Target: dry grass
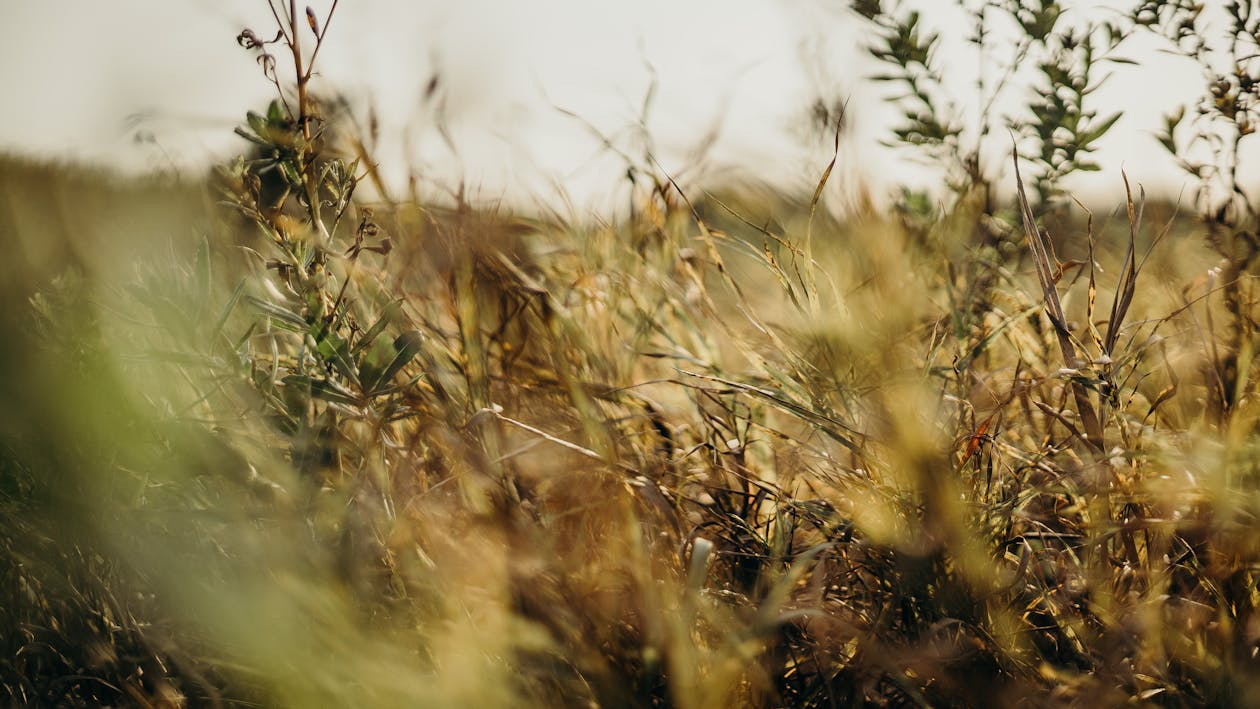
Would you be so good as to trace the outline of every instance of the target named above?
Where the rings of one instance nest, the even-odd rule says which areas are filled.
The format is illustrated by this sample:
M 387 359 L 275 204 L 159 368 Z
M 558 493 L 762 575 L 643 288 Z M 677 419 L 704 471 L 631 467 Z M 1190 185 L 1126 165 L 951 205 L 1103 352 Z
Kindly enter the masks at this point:
M 7 571 L 5 693 L 15 703 L 571 705 L 1117 704 L 1135 698 L 1171 705 L 1247 703 L 1255 672 L 1253 377 L 1221 411 L 1212 367 L 1227 318 L 1202 275 L 1207 251 L 1185 222 L 1134 229 L 1136 261 L 1151 247 L 1159 275 L 1119 281 L 1130 311 L 1110 307 L 1118 270 L 1044 261 L 1050 289 L 1038 287 L 1025 237 L 1012 229 L 975 248 L 945 220 L 925 233 L 865 215 L 842 222 L 814 216 L 814 264 L 796 246 L 810 214 L 785 200 L 778 234 L 748 227 L 768 217 L 697 198 L 714 223 L 699 219 L 672 188 L 641 196 L 637 217 L 616 223 L 575 224 L 425 205 L 350 206 L 334 243 L 322 247 L 298 218 L 275 217 L 293 231 L 252 235 L 227 218 L 201 250 L 139 259 L 131 268 L 84 258 L 13 264 L 6 374 L 4 559 Z M 1115 263 L 1130 247 L 1110 237 L 1093 245 L 1099 262 Z M 98 254 L 93 234 L 66 234 L 67 251 Z M 1052 293 L 1062 298 L 1061 330 L 1045 305 Z M 1064 337 L 1081 362 L 1065 367 Z M 1082 258 L 1078 239 L 1059 258 Z M 1092 440 L 1080 406 L 1097 420 Z
M 204 184 L 144 183 L 6 159 L 0 166 L 0 327 L 0 628 L 0 697 L 18 706 L 950 706 L 1251 705 L 1260 700 L 1258 592 L 1254 266 L 1221 245 L 1255 238 L 1245 223 L 1204 225 L 1135 194 L 1111 215 L 1033 209 L 1017 172 L 1014 209 L 996 209 L 990 191 L 961 191 L 948 213 L 859 211 L 837 220 L 812 199 L 753 186 L 710 194 L 657 173 L 627 216 L 565 221 L 541 205 L 535 214 L 362 198 L 364 140 L 341 154 L 306 87 L 313 65 L 290 39 L 304 30 L 292 2 L 280 33 L 296 59 L 297 90 L 240 129 L 256 150 Z M 242 33 L 251 52 L 272 47 Z

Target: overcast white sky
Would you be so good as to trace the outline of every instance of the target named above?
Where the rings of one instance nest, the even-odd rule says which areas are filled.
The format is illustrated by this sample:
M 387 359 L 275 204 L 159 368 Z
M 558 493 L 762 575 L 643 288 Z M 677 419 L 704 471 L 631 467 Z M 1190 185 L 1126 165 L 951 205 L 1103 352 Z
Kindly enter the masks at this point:
M 644 149 L 635 125 L 653 75 L 658 85 L 647 124 L 657 157 L 670 172 L 695 165 L 695 150 L 716 126 L 721 130 L 706 163 L 709 176 L 764 176 L 781 185 L 803 186 L 816 178 L 830 157 L 829 148 L 805 135 L 805 116 L 813 99 L 849 96 L 854 130 L 841 149 L 839 177 L 851 185 L 860 178 L 881 194 L 899 180 L 928 180 L 923 169 L 878 145 L 896 117 L 864 78 L 875 69 L 858 48 L 864 30 L 839 0 L 533 0 L 398 1 L 342 0 L 319 62 L 321 87 L 378 107 L 384 141 L 377 158 L 399 184 L 411 170 L 427 188 L 464 179 L 481 197 L 553 200 L 560 189 L 580 204 L 601 204 L 625 170 L 619 158 L 600 148 L 584 125 L 556 108 L 577 113 L 637 157 Z M 265 0 L 70 0 L 63 2 L 0 0 L 0 79 L 7 93 L 0 115 L 0 149 L 43 156 L 100 161 L 133 169 L 162 165 L 202 166 L 242 148 L 231 132 L 246 110 L 266 105 L 271 88 L 233 37 L 246 25 L 267 36 L 271 27 Z M 1122 163 L 1132 180 L 1174 191 L 1183 183 L 1150 135 L 1165 110 L 1192 97 L 1200 80 L 1195 68 L 1157 57 L 1148 47 L 1129 53 L 1143 65 L 1117 72 L 1101 96 L 1106 104 L 1131 107 L 1105 144 L 1103 173 L 1072 184 L 1085 198 L 1118 194 Z M 435 72 L 441 77 L 440 93 L 454 150 L 441 136 L 423 90 Z M 943 16 L 940 29 L 959 37 L 968 30 Z M 153 136 L 154 143 L 136 143 L 138 130 Z M 330 2 L 319 0 L 313 5 L 322 18 Z M 953 3 L 919 3 L 943 11 Z

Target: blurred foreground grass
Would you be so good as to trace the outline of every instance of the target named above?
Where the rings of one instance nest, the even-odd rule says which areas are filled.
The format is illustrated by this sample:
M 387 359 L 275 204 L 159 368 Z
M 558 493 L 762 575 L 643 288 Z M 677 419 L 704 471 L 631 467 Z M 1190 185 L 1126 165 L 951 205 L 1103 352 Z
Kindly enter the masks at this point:
M 1258 699 L 1256 401 L 1250 313 L 1228 312 L 1215 297 L 1214 260 L 1196 221 L 1156 217 L 1137 229 L 1139 256 L 1167 228 L 1138 273 L 1129 311 L 1108 311 L 1125 261 L 1129 220 L 1097 216 L 1094 269 L 1082 218 L 1055 223 L 1066 325 L 1083 358 L 1066 364 L 1020 228 L 958 209 L 932 221 L 811 215 L 808 201 L 736 189 L 686 202 L 667 182 L 637 196 L 634 215 L 590 223 L 432 204 L 350 204 L 325 243 L 304 220 L 276 213 L 262 231 L 217 203 L 206 184 L 139 180 L 7 159 L 0 161 L 0 569 L 0 691 L 7 703 L 34 705 L 234 706 L 775 706 L 1250 705 Z M 1100 418 L 1101 437 L 1087 436 L 1074 393 L 1083 390 Z M 247 172 L 227 188 L 249 199 Z

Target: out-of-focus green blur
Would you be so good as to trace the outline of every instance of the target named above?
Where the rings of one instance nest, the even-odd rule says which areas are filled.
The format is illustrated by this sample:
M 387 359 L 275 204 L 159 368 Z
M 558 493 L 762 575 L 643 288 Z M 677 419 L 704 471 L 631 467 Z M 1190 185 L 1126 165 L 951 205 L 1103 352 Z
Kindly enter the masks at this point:
M 212 343 L 234 316 L 232 294 L 242 275 L 231 232 L 241 228 L 202 180 L 122 177 L 102 171 L 0 158 L 0 497 L 0 638 L 0 688 L 7 702 L 29 705 L 113 705 L 164 706 L 233 704 L 244 698 L 287 706 L 409 706 L 504 705 L 510 682 L 496 656 L 513 629 L 481 626 L 439 607 L 433 612 L 450 623 L 423 633 L 442 653 L 441 672 L 405 627 L 375 628 L 354 600 L 322 539 L 311 506 L 345 504 L 317 498 L 318 489 L 297 483 L 288 464 L 255 440 L 258 407 L 231 377 L 244 366 Z

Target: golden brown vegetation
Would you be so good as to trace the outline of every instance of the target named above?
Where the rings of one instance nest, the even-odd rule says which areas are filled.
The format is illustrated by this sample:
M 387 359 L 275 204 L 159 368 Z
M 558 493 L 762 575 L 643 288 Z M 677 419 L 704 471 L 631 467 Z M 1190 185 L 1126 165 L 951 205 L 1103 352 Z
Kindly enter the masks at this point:
M 322 137 L 315 102 L 302 91 L 241 129 L 261 151 L 226 168 L 216 182 L 234 211 L 204 204 L 198 187 L 112 183 L 103 177 L 9 161 L 2 167 L 0 409 L 0 685 L 5 701 L 28 705 L 569 706 L 1248 705 L 1260 692 L 1257 497 L 1254 265 L 1221 252 L 1221 238 L 1254 239 L 1254 223 L 1199 223 L 1135 196 L 1114 215 L 1037 214 L 1017 175 L 1018 210 L 1003 212 L 961 196 L 946 214 L 835 218 L 790 194 L 755 209 L 733 194 L 684 193 L 663 173 L 624 219 L 580 222 L 454 205 L 362 201 L 354 195 L 364 169 Z M 184 203 L 165 216 L 149 205 Z

